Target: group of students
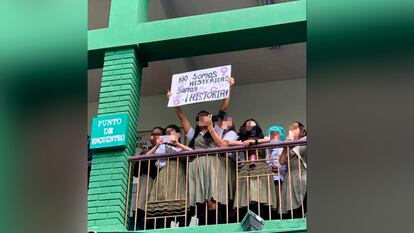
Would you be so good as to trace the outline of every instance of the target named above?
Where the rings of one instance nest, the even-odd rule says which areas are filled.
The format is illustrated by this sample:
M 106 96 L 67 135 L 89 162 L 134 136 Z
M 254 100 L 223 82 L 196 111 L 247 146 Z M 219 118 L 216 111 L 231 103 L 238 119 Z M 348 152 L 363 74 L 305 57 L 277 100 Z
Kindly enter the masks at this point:
M 242 217 L 248 207 L 253 210 L 256 205 L 256 212 L 263 217 L 268 218 L 266 208 L 272 207 L 272 220 L 283 214 L 285 218 L 296 217 L 303 217 L 303 213 L 306 213 L 306 145 L 295 146 L 289 149 L 285 147 L 279 147 L 268 150 L 248 150 L 250 145 L 283 141 L 305 139 L 307 134 L 304 125 L 299 122 L 293 122 L 286 136 L 284 128 L 276 125 L 269 128 L 264 135 L 258 122 L 253 119 L 248 119 L 242 124 L 237 132 L 231 119 L 226 113 L 230 98 L 230 94 L 222 103 L 218 114 L 214 116 L 206 111 L 200 111 L 195 118 L 195 127 L 192 126 L 189 120 L 180 107 L 175 107 L 175 111 L 181 123 L 184 132 L 176 125 L 169 125 L 165 127 L 154 127 L 150 135 L 151 148 L 140 153 L 145 155 L 235 146 L 245 146 L 246 150 L 230 153 L 225 156 L 210 156 L 202 154 L 191 157 L 187 164 L 185 157 L 178 159 L 162 159 L 152 160 L 149 165 L 142 161 L 139 177 L 140 187 L 148 187 L 148 189 L 140 188 L 137 194 L 139 199 L 136 204 L 137 214 L 144 213 L 145 201 L 175 200 L 187 198 L 191 213 L 203 221 L 205 213 L 212 216 L 219 212 L 219 221 L 223 222 L 227 211 L 227 216 L 234 220 L 236 207 Z M 236 181 L 236 165 L 240 171 L 263 168 L 269 170 L 273 179 L 270 187 L 267 176 L 254 176 Z M 247 161 L 257 159 L 267 159 L 257 163 L 255 168 L 251 168 L 251 163 L 244 163 L 239 161 Z M 184 135 L 187 139 L 189 145 L 184 145 L 181 140 Z M 233 88 L 234 78 L 229 78 L 230 90 Z M 264 207 L 260 213 L 257 212 L 260 206 Z M 186 187 L 186 175 L 188 179 L 188 191 Z M 138 176 L 137 167 L 133 175 Z M 197 206 L 200 211 L 193 212 Z M 236 193 L 236 182 L 238 182 L 238 189 Z M 151 168 L 148 175 L 147 166 Z M 216 219 L 214 216 L 206 219 Z M 172 93 L 168 92 L 168 99 Z M 286 169 L 289 162 L 290 169 Z M 203 224 L 209 224 L 209 220 Z

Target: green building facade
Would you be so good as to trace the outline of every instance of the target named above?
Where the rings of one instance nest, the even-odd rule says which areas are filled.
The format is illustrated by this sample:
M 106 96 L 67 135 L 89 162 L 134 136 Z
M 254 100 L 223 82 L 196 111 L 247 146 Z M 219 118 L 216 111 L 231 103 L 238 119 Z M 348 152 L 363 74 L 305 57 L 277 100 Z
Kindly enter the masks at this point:
M 127 114 L 129 120 L 127 124 L 128 135 L 125 147 L 105 150 L 103 149 L 93 152 L 88 194 L 88 230 L 98 232 L 128 232 L 126 214 L 129 210 L 131 199 L 127 194 L 129 185 L 131 181 L 131 169 L 128 162 L 128 157 L 135 155 L 136 133 L 139 122 L 139 112 L 142 70 L 149 62 L 161 60 L 265 47 L 302 42 L 306 42 L 306 1 L 302 0 L 256 7 L 156 21 L 147 22 L 148 6 L 148 0 L 112 0 L 111 4 L 108 28 L 92 30 L 88 31 L 88 64 L 90 69 L 103 67 L 103 71 L 99 99 L 98 116 L 102 116 L 114 114 Z M 266 221 L 263 232 L 306 232 L 306 219 L 295 219 L 291 220 L 276 220 Z M 146 231 L 207 232 L 238 232 L 243 231 L 239 223 L 225 224 Z

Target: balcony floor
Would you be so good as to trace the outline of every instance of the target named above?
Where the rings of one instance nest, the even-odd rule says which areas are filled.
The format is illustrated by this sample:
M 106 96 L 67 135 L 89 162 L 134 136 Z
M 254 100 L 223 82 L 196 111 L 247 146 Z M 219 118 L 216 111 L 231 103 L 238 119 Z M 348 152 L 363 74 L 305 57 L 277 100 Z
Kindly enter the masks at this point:
M 153 229 L 134 231 L 97 231 L 97 233 L 103 232 L 108 233 L 136 233 L 140 232 L 151 233 L 165 232 L 188 233 L 205 233 L 228 232 L 244 232 L 242 228 L 240 223 L 233 223 L 229 224 L 222 224 L 202 226 L 173 228 L 159 229 Z M 304 219 L 300 219 L 278 220 L 271 220 L 265 221 L 264 227 L 260 232 L 289 232 L 306 233 L 306 218 Z M 249 232 L 254 232 L 253 230 Z

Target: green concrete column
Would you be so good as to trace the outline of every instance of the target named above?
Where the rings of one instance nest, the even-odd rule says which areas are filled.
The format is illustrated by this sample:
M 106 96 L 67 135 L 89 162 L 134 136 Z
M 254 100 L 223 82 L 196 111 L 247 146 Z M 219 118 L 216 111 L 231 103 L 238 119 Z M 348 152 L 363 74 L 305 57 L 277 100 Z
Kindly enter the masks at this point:
M 109 23 L 109 28 L 115 28 L 123 30 L 126 28 L 132 27 L 139 23 L 146 22 L 148 14 L 148 0 L 112 0 L 111 5 Z
M 128 164 L 128 157 L 134 155 L 136 150 L 136 134 L 138 123 L 138 118 L 142 69 L 137 60 L 134 48 L 113 51 L 109 51 L 105 53 L 103 73 L 102 77 L 99 102 L 98 115 L 105 115 L 121 113 L 125 113 L 129 115 L 128 136 L 128 141 L 127 145 L 124 149 L 116 150 L 110 150 L 95 152 L 93 154 L 88 194 L 88 230 L 94 230 L 104 231 L 111 230 L 126 230 L 125 225 L 125 215 L 130 205 L 130 199 L 127 195 L 128 184 L 132 177 L 128 180 L 129 167 Z M 129 203 L 126 209 L 127 200 Z

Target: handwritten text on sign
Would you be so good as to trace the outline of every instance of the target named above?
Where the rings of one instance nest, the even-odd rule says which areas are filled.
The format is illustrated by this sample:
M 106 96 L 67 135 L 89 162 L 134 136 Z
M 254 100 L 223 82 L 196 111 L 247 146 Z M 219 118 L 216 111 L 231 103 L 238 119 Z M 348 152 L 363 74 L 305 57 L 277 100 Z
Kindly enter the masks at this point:
M 218 100 L 227 98 L 229 94 L 229 87 L 228 78 L 231 77 L 231 65 L 224 66 L 200 70 L 177 74 L 174 74 L 172 78 L 171 91 L 172 94 L 168 103 L 168 107 L 172 107 L 196 103 Z

